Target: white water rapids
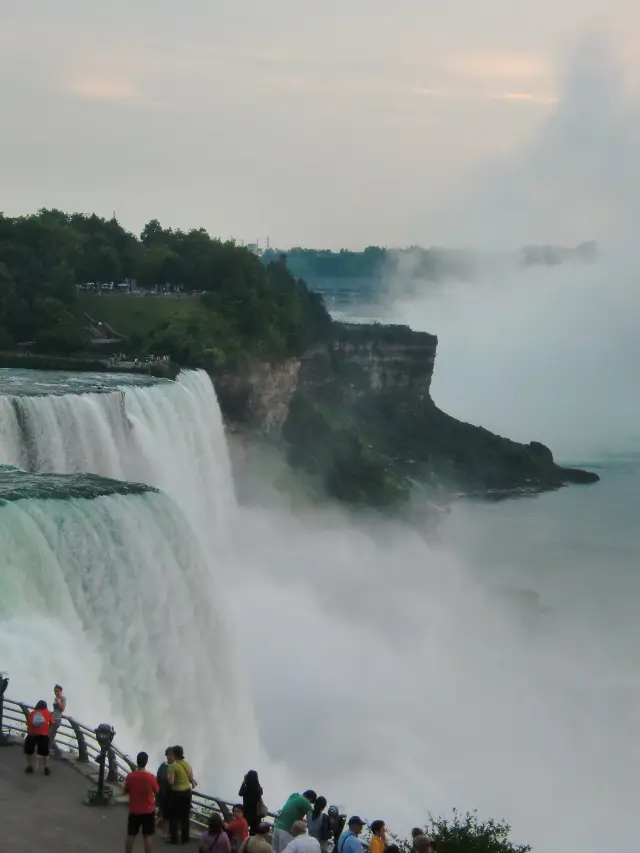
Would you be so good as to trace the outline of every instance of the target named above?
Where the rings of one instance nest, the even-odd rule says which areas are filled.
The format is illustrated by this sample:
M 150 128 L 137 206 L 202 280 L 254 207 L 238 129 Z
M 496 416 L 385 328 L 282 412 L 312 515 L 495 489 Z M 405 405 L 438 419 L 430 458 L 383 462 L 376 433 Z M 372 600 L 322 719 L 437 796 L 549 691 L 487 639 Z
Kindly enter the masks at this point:
M 235 502 L 222 420 L 212 386 L 206 374 L 186 373 L 173 383 L 115 388 L 104 393 L 62 393 L 34 396 L 0 396 L 0 462 L 38 472 L 88 473 L 151 484 L 164 492 L 138 495 L 111 495 L 94 499 L 22 500 L 0 506 L 0 551 L 4 563 L 0 584 L 0 664 L 11 673 L 10 695 L 30 702 L 49 697 L 54 682 L 62 682 L 69 697 L 69 713 L 86 723 L 116 722 L 119 746 L 132 751 L 145 748 L 154 753 L 173 742 L 183 743 L 188 754 L 195 755 L 209 785 L 221 790 L 244 773 L 259 749 L 253 719 L 236 660 L 224 609 L 226 524 Z

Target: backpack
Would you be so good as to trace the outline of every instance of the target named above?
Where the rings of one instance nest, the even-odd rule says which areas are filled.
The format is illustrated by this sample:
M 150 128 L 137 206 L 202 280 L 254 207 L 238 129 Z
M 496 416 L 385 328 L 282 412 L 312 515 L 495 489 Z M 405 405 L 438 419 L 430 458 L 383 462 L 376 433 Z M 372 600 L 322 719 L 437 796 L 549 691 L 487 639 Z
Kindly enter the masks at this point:
M 327 841 L 333 837 L 333 833 L 331 828 L 329 816 L 323 813 L 320 828 L 320 841 L 323 842 Z
M 32 723 L 35 727 L 39 727 L 43 726 L 46 722 L 44 716 L 40 710 L 36 710 L 34 714 L 32 719 Z

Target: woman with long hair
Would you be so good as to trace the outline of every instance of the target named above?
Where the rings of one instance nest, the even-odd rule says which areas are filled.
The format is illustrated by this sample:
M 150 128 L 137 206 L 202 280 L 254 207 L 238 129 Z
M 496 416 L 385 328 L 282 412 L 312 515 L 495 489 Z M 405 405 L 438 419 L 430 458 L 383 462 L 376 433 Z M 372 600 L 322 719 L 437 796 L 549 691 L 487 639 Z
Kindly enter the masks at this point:
M 223 818 L 219 813 L 215 812 L 210 816 L 208 828 L 202 835 L 199 844 L 199 853 L 230 853 L 231 849 L 229 838 L 223 827 Z
M 326 797 L 318 796 L 313 806 L 313 810 L 309 814 L 307 820 L 309 836 L 316 838 L 320 844 L 322 853 L 328 853 L 329 849 L 329 844 L 332 834 L 329 822 L 329 817 L 324 811 L 327 805 Z
M 242 798 L 243 804 L 244 817 L 248 823 L 251 836 L 256 834 L 261 822 L 266 815 L 266 810 L 262 799 L 263 795 L 263 790 L 260 784 L 257 771 L 253 770 L 249 770 L 245 776 L 238 795 Z

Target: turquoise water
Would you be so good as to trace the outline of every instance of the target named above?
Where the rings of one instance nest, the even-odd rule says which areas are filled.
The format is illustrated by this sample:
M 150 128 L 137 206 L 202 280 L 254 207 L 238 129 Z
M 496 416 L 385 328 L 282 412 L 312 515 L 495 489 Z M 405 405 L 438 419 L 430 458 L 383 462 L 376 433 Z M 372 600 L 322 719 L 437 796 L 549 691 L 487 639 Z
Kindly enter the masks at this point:
M 54 371 L 18 370 L 11 368 L 0 368 L 0 395 L 33 396 L 109 392 L 121 387 L 138 386 L 149 386 L 169 381 L 142 374 L 112 373 L 76 373 L 64 371 Z
M 31 473 L 11 466 L 0 465 L 0 507 L 6 502 L 28 499 L 61 499 L 84 498 L 88 499 L 115 494 L 140 494 L 154 490 L 147 485 L 115 480 L 90 474 L 75 474 L 71 475 Z
M 596 656 L 606 651 L 610 659 L 609 674 L 612 666 L 635 676 L 636 667 L 640 667 L 640 629 L 637 618 L 640 586 L 638 509 L 640 505 L 640 455 L 610 455 L 588 465 L 602 476 L 599 484 L 586 487 L 572 487 L 540 496 L 497 504 L 485 503 L 470 505 L 446 520 L 441 532 L 442 540 L 464 557 L 479 575 L 533 589 L 539 593 L 542 604 L 571 624 L 585 649 L 589 647 Z

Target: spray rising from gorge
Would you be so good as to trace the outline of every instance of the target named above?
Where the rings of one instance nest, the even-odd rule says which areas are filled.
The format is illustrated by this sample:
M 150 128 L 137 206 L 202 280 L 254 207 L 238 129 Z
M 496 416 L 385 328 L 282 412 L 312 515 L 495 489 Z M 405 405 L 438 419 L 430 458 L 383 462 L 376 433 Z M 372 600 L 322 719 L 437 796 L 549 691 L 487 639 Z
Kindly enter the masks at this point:
M 3 581 L 0 646 L 20 698 L 35 696 L 53 672 L 65 683 L 78 717 L 94 724 L 108 716 L 125 748 L 135 750 L 141 742 L 159 757 L 166 741 L 181 737 L 208 788 L 228 797 L 247 767 L 258 763 L 271 806 L 307 782 L 370 817 L 379 814 L 403 831 L 429 810 L 448 811 L 454 804 L 509 817 L 517 837 L 556 853 L 579 841 L 587 851 L 603 814 L 624 836 L 632 809 L 626 789 L 630 727 L 619 694 L 634 666 L 628 641 L 625 656 L 607 626 L 621 611 L 615 602 L 588 628 L 551 582 L 562 573 L 539 574 L 539 529 L 548 500 L 577 502 L 579 518 L 590 518 L 597 509 L 598 490 L 571 489 L 526 505 L 531 560 L 497 571 L 484 557 L 474 509 L 455 511 L 439 543 L 427 544 L 415 532 L 390 522 L 358 523 L 334 509 L 293 515 L 275 493 L 250 506 L 237 507 L 220 413 L 207 375 L 187 372 L 176 382 L 118 389 L 104 376 L 100 393 L 61 388 L 55 393 L 1 397 L 3 462 L 79 475 L 81 469 L 162 486 L 163 492 L 61 500 L 24 499 L 0 507 L 0 536 L 10 569 Z M 520 607 L 516 589 L 538 589 L 546 612 Z M 243 682 L 249 683 L 260 734 L 258 741 Z M 554 756 L 554 786 L 549 785 L 549 756 Z M 190 700 L 175 704 L 174 691 Z

